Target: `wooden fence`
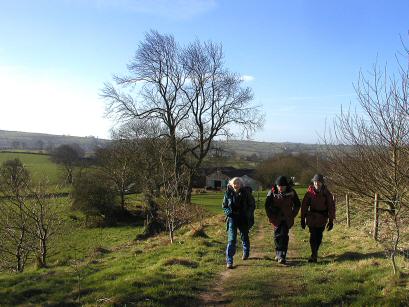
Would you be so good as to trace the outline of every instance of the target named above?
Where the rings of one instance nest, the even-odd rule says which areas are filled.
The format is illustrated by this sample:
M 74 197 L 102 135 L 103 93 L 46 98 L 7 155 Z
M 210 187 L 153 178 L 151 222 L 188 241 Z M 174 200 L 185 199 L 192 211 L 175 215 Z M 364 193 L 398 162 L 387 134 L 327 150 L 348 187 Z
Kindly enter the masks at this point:
M 378 240 L 379 228 L 379 204 L 381 200 L 380 201 L 379 194 L 375 193 L 373 201 L 373 218 L 372 235 L 374 240 Z M 350 208 L 350 195 L 347 193 L 345 196 L 345 202 L 346 210 L 345 208 L 346 214 L 346 223 L 347 227 L 351 227 Z

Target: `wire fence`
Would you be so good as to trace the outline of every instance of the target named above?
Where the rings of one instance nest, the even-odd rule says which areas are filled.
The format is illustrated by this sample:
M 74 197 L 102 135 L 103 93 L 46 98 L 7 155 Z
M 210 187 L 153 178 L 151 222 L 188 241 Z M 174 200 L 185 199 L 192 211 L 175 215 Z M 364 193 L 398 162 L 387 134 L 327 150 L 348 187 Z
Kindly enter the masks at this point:
M 379 197 L 376 193 L 373 198 L 369 197 L 365 198 L 350 194 L 336 195 L 337 209 L 337 223 L 343 224 L 347 227 L 355 227 L 361 229 L 381 244 L 385 250 L 385 254 L 389 256 L 392 251 L 397 237 L 399 234 L 399 247 L 397 253 L 407 259 L 409 259 L 409 212 L 407 207 L 402 205 L 400 200 L 391 200 Z

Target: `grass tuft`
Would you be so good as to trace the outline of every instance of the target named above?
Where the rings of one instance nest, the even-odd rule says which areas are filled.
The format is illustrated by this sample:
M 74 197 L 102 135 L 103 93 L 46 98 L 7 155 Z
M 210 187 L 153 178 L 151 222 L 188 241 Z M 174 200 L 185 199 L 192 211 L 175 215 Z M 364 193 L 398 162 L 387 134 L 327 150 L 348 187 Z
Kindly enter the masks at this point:
M 194 261 L 188 260 L 190 259 L 176 258 L 173 258 L 166 260 L 164 263 L 165 266 L 179 265 L 192 268 L 196 268 L 198 267 L 198 263 Z

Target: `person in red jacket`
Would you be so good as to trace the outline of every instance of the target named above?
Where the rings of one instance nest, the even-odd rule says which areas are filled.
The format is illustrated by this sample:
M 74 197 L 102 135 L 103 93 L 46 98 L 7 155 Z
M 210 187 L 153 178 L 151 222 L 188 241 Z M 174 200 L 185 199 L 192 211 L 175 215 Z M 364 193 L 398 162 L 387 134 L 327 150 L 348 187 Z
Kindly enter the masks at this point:
M 265 206 L 266 213 L 269 219 L 269 221 L 274 227 L 274 240 L 276 252 L 275 260 L 282 264 L 286 264 L 286 256 L 288 248 L 289 238 L 289 229 L 294 225 L 294 219 L 298 212 L 301 206 L 300 201 L 296 192 L 292 187 L 285 176 L 280 176 L 275 180 L 275 185 L 267 195 Z
M 303 230 L 308 225 L 310 233 L 310 238 L 311 256 L 308 260 L 308 262 L 317 262 L 319 248 L 321 244 L 323 236 L 323 232 L 326 226 L 328 232 L 332 230 L 335 217 L 335 203 L 332 195 L 324 183 L 324 177 L 320 174 L 316 174 L 312 179 L 313 184 L 309 186 L 302 202 L 301 211 L 301 226 Z

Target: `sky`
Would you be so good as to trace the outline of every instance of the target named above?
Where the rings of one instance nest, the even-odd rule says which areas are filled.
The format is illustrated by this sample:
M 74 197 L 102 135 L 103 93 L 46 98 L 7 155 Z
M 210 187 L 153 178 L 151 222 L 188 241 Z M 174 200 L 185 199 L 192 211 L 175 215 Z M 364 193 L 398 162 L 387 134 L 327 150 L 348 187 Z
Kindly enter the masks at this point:
M 147 32 L 153 30 L 172 35 L 182 45 L 197 40 L 222 43 L 226 68 L 245 77 L 244 86 L 249 86 L 254 91 L 254 103 L 260 106 L 265 114 L 265 127 L 251 136 L 255 141 L 318 143 L 326 128 L 342 108 L 357 103 L 354 87 L 359 72 L 369 72 L 375 62 L 394 67 L 396 53 L 402 50 L 402 39 L 409 43 L 409 0 L 290 0 L 286 1 L 266 0 L 259 1 L 223 0 L 0 0 L 0 130 L 6 130 L 104 138 L 110 138 L 110 130 L 116 123 L 105 116 L 105 103 L 100 96 L 104 83 L 112 81 L 112 76 L 125 74 L 127 65 Z

